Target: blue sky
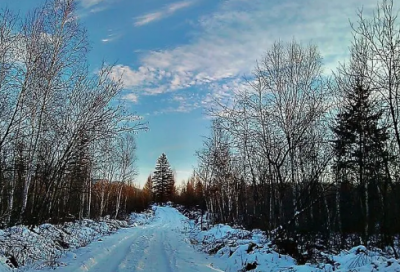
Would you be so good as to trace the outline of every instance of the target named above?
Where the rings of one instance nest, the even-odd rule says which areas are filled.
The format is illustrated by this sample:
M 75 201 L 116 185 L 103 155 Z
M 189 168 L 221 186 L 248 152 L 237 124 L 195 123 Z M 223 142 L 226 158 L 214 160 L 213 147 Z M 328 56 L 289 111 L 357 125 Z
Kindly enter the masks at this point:
M 275 40 L 289 41 L 294 38 L 306 44 L 311 42 L 318 46 L 324 59 L 325 71 L 328 73 L 347 57 L 351 38 L 349 19 L 356 22 L 356 11 L 363 5 L 365 13 L 370 13 L 372 8 L 376 8 L 376 0 L 239 0 L 186 0 L 182 1 L 152 0 L 78 0 L 77 14 L 82 24 L 87 30 L 92 49 L 89 54 L 90 67 L 94 72 L 99 67 L 102 61 L 115 64 L 113 76 L 122 78 L 125 87 L 123 96 L 130 111 L 135 112 L 149 122 L 150 131 L 139 133 L 137 139 L 138 173 L 137 182 L 143 184 L 147 177 L 153 170 L 157 159 L 162 152 L 166 153 L 172 167 L 176 171 L 178 182 L 188 177 L 196 163 L 195 151 L 202 147 L 202 137 L 208 135 L 209 120 L 204 113 L 204 109 L 210 106 L 212 101 L 230 98 L 233 91 L 244 86 L 244 76 L 250 75 L 256 61 L 260 59 Z M 20 0 L 1 0 L 0 7 L 8 7 L 22 12 L 44 1 Z

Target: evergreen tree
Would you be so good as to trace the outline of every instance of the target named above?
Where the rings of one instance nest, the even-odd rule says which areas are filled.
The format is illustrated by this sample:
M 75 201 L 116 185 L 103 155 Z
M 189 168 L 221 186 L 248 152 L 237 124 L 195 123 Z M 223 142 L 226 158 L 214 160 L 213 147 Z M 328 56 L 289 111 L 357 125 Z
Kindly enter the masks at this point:
M 171 200 L 175 189 L 174 182 L 174 177 L 168 161 L 166 155 L 163 153 L 158 159 L 154 173 L 152 179 L 153 186 L 152 187 L 153 191 L 153 195 L 154 201 L 160 203 Z
M 152 188 L 153 186 L 152 179 L 151 175 L 149 175 L 143 188 L 143 192 L 146 194 L 147 194 L 151 195 L 152 193 Z
M 149 175 L 145 184 L 142 191 L 143 193 L 143 201 L 146 206 L 152 201 L 153 195 L 152 191 L 153 185 L 152 179 L 151 175 Z
M 388 157 L 388 153 L 385 149 L 385 143 L 388 139 L 388 135 L 385 127 L 380 127 L 379 123 L 383 112 L 375 109 L 371 96 L 371 91 L 368 87 L 364 87 L 360 80 L 356 80 L 354 88 L 345 92 L 345 101 L 341 112 L 337 116 L 337 125 L 332 129 L 335 135 L 334 148 L 336 158 L 335 165 L 338 174 L 338 178 L 342 189 L 351 187 L 354 183 L 359 193 L 359 200 L 353 203 L 361 203 L 361 206 L 352 207 L 351 199 L 346 199 L 342 192 L 340 207 L 349 218 L 342 218 L 342 227 L 344 232 L 348 232 L 361 231 L 364 235 L 365 242 L 369 234 L 373 232 L 373 226 L 376 222 L 372 216 L 371 212 L 376 214 L 375 202 L 372 197 L 377 190 L 377 186 L 382 182 L 384 177 L 385 161 Z M 353 215 L 348 211 L 353 209 Z

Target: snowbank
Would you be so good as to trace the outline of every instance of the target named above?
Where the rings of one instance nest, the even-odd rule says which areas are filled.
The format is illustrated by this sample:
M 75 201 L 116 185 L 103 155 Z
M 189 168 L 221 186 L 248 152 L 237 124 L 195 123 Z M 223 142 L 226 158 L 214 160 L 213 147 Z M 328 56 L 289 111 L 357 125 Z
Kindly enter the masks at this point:
M 259 230 L 250 231 L 241 229 L 236 229 L 227 225 L 219 224 L 206 231 L 200 231 L 192 236 L 192 241 L 195 240 L 202 251 L 212 254 L 224 260 L 226 267 L 220 267 L 225 271 L 244 271 L 248 270 L 261 271 L 283 271 L 295 265 L 295 260 L 289 256 L 280 255 L 269 248 L 269 244 L 263 232 Z
M 133 213 L 130 215 L 129 222 L 131 226 L 138 226 L 148 224 L 151 220 L 154 215 L 154 211 L 152 210 L 148 210 L 148 211 L 141 213 Z
M 0 230 L 0 272 L 6 271 L 10 271 L 9 267 L 31 266 L 35 268 L 39 268 L 49 266 L 58 266 L 57 260 L 67 251 L 86 246 L 93 241 L 103 236 L 113 233 L 119 229 L 143 224 L 151 218 L 151 212 L 144 214 L 132 214 L 128 221 L 112 220 L 106 217 L 99 222 L 87 219 L 80 221 L 72 222 L 68 222 L 61 225 L 43 224 L 32 229 L 25 226 L 15 226 L 5 230 Z
M 5 263 L 8 261 L 4 256 L 0 256 L 0 272 L 10 272 L 13 270 Z
M 355 247 L 347 251 L 343 251 L 337 255 L 329 255 L 319 251 L 321 262 L 314 264 L 297 265 L 295 259 L 289 256 L 280 254 L 273 250 L 271 243 L 266 238 L 265 233 L 259 230 L 250 231 L 231 227 L 223 224 L 219 224 L 205 231 L 200 231 L 199 227 L 196 231 L 192 231 L 191 242 L 199 247 L 199 249 L 221 259 L 226 266 L 220 268 L 226 271 L 265 271 L 318 272 L 346 272 L 350 271 L 355 272 L 400 272 L 400 261 L 386 255 L 380 249 L 368 250 L 363 246 Z

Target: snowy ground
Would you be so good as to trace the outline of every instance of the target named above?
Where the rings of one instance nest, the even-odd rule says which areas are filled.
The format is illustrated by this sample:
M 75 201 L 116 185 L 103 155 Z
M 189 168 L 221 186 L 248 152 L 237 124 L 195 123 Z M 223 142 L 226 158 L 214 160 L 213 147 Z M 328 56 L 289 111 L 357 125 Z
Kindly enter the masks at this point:
M 24 267 L 19 270 L 26 270 L 29 268 L 37 268 L 62 265 L 58 259 L 66 253 L 88 245 L 92 242 L 100 240 L 107 235 L 111 235 L 121 228 L 133 227 L 139 225 L 149 222 L 153 215 L 153 211 L 147 211 L 139 214 L 132 213 L 129 220 L 114 220 L 107 217 L 103 218 L 99 221 L 85 219 L 80 221 L 68 222 L 59 225 L 43 224 L 32 229 L 25 226 L 15 226 L 4 230 L 0 230 L 0 272 L 6 271 L 10 271 L 9 266 Z
M 52 250 L 57 253 L 51 260 L 52 267 L 34 264 L 25 266 L 18 271 L 92 271 L 111 272 L 146 271 L 169 272 L 192 271 L 196 272 L 215 271 L 252 271 L 331 272 L 335 271 L 370 272 L 380 271 L 395 272 L 400 272 L 400 262 L 384 254 L 378 250 L 370 251 L 362 246 L 357 247 L 334 256 L 320 253 L 326 261 L 316 264 L 297 265 L 293 258 L 279 254 L 273 250 L 261 231 L 251 231 L 235 229 L 225 225 L 217 225 L 205 231 L 200 231 L 193 222 L 172 207 L 154 207 L 155 215 L 133 214 L 130 222 L 133 227 L 120 229 L 116 232 L 107 236 L 95 235 L 110 230 L 111 223 L 98 223 L 88 220 L 63 226 L 63 233 L 71 236 L 62 241 L 68 241 L 70 248 L 61 250 L 50 243 L 47 247 L 32 244 L 32 239 L 39 237 L 47 236 L 47 241 L 57 242 L 60 232 L 54 226 L 46 224 L 39 227 L 32 233 L 22 227 L 14 227 L 7 231 L 29 244 L 33 249 Z M 87 245 L 79 245 L 81 238 L 90 236 L 92 242 L 88 241 Z M 0 272 L 12 271 L 4 265 L 0 255 Z M 0 237 L 5 237 L 3 232 Z M 44 264 L 42 259 L 39 263 Z
M 153 219 L 149 224 L 120 230 L 115 234 L 105 237 L 86 246 L 70 252 L 58 260 L 66 266 L 56 268 L 55 271 L 102 271 L 102 272 L 133 271 L 177 272 L 196 271 L 200 272 L 213 271 L 224 271 L 218 269 L 213 260 L 218 259 L 196 250 L 190 243 L 187 237 L 184 233 L 187 226 L 187 218 L 171 207 L 155 207 L 155 215 Z M 53 268 L 39 270 L 42 271 L 54 271 Z M 28 271 L 38 271 L 32 269 Z
M 400 261 L 389 256 L 378 249 L 372 250 L 368 250 L 363 246 L 359 246 L 347 251 L 343 251 L 337 255 L 329 255 L 319 251 L 319 255 L 322 261 L 316 264 L 296 265 L 296 261 L 290 256 L 279 254 L 271 248 L 271 244 L 265 238 L 262 232 L 256 230 L 250 231 L 232 228 L 226 225 L 219 224 L 206 231 L 199 231 L 192 234 L 192 238 L 197 242 L 200 249 L 205 252 L 212 253 L 222 261 L 221 269 L 231 272 L 252 270 L 250 271 L 269 272 L 364 272 L 400 272 Z

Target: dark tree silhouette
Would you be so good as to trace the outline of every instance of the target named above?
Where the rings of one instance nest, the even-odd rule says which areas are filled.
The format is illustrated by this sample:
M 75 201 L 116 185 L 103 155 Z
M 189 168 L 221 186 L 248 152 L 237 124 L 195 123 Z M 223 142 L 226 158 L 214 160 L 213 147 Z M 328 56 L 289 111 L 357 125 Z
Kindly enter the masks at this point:
M 342 218 L 341 224 L 344 232 L 348 233 L 356 230 L 362 232 L 366 243 L 370 234 L 375 233 L 374 224 L 378 223 L 376 211 L 379 202 L 374 196 L 373 192 L 378 190 L 378 187 L 385 178 L 385 160 L 389 159 L 389 154 L 385 148 L 388 135 L 386 128 L 379 125 L 383 111 L 376 108 L 371 97 L 371 91 L 368 87 L 364 87 L 359 79 L 357 79 L 354 87 L 350 90 L 346 90 L 342 112 L 337 115 L 337 124 L 333 129 L 335 136 L 334 144 L 335 158 L 335 166 L 338 174 L 339 184 L 347 184 L 352 183 L 358 189 L 361 206 L 360 209 L 361 213 L 356 212 L 346 218 Z M 342 198 L 341 205 L 344 212 L 348 207 L 350 200 L 346 198 Z M 350 215 L 348 211 L 341 214 Z
M 161 203 L 172 200 L 173 195 L 174 191 L 174 176 L 167 158 L 164 152 L 158 159 L 152 178 L 152 183 L 153 197 L 155 202 Z

